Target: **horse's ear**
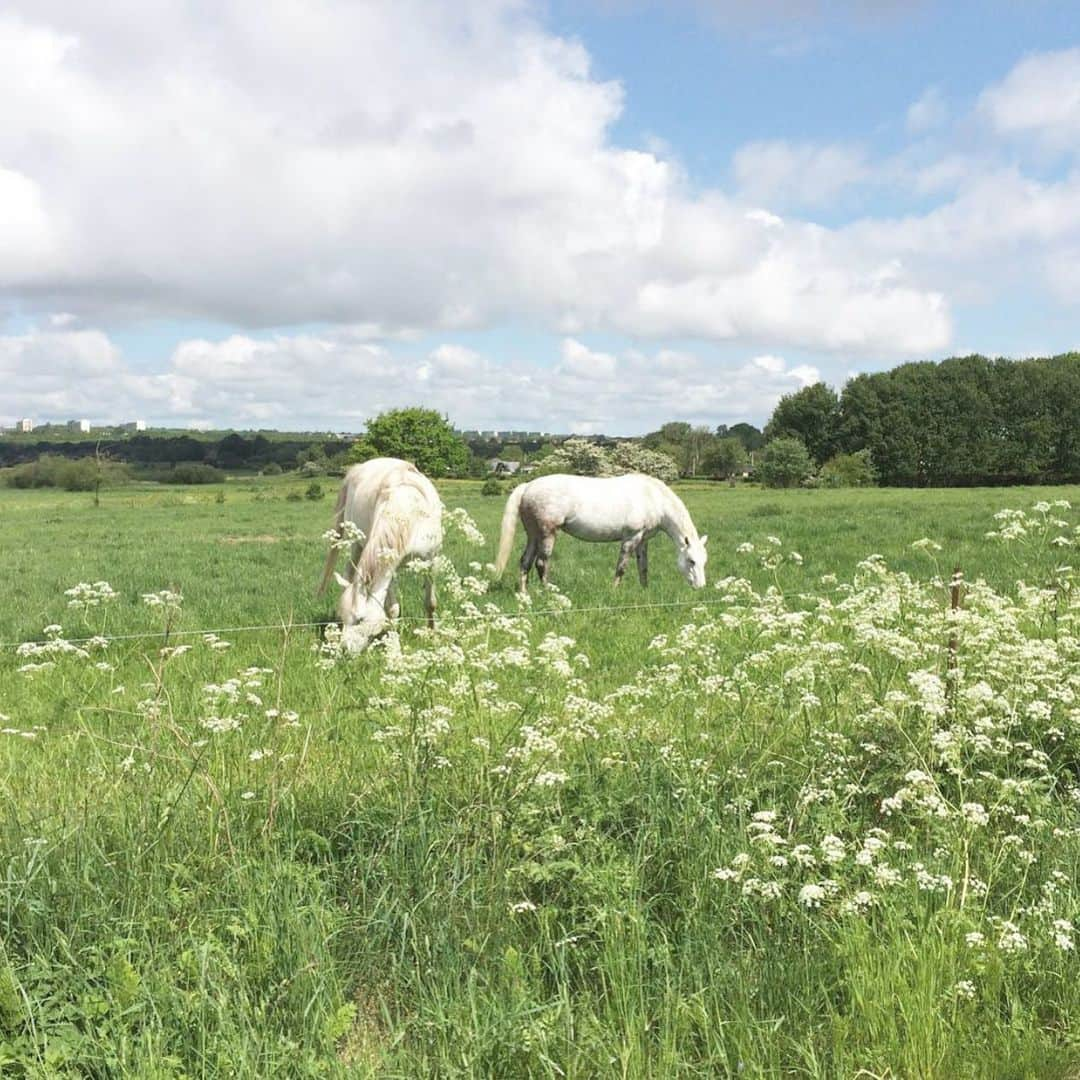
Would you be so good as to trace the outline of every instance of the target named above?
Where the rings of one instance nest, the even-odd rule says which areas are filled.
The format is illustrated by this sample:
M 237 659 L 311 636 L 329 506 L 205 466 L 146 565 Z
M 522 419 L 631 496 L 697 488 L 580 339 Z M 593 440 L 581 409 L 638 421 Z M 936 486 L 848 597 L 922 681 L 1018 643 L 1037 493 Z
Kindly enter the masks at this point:
M 336 583 L 343 588 L 347 588 L 351 583 L 339 572 L 335 571 L 334 576 Z
M 707 544 L 708 534 L 706 534 L 700 537 L 700 542 L 703 547 Z

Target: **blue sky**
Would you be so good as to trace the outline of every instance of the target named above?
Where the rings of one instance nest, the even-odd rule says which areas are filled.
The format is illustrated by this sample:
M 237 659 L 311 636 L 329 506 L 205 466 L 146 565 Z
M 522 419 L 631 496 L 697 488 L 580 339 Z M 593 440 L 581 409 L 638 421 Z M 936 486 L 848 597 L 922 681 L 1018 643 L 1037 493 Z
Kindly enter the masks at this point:
M 1070 3 L 969 2 L 888 4 L 885 11 L 856 13 L 856 5 L 833 5 L 833 12 L 784 17 L 769 15 L 770 4 L 756 17 L 708 14 L 708 3 L 556 3 L 550 5 L 552 24 L 586 42 L 598 77 L 619 79 L 627 86 L 626 108 L 615 129 L 618 140 L 635 145 L 651 134 L 671 142 L 700 183 L 725 184 L 732 154 L 741 144 L 763 138 L 856 139 L 884 154 L 903 145 L 905 110 L 930 86 L 939 86 L 954 108 L 967 107 L 988 84 L 998 81 L 1025 53 L 1059 49 L 1080 39 L 1080 12 Z
M 153 423 L 355 429 L 379 409 L 418 402 L 442 409 L 463 426 L 637 433 L 674 417 L 699 423 L 764 422 L 779 396 L 821 378 L 839 387 L 852 373 L 975 350 L 1022 357 L 1080 347 L 1080 21 L 1072 4 L 767 2 L 607 0 L 466 0 L 452 9 L 426 1 L 344 6 L 314 0 L 301 11 L 226 0 L 215 23 L 166 0 L 96 11 L 68 0 L 18 1 L 0 19 L 0 420 L 143 417 Z

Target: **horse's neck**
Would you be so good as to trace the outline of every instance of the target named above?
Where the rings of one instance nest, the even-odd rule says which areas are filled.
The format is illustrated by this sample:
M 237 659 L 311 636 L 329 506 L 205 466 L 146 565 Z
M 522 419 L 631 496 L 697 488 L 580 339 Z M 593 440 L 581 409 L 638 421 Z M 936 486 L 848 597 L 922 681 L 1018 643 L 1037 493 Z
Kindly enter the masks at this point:
M 688 537 L 692 539 L 696 537 L 696 529 L 685 506 L 679 498 L 669 489 L 664 492 L 662 515 L 660 527 L 670 538 L 675 543 L 679 545 L 684 537 Z
M 384 607 L 397 566 L 390 567 L 388 563 L 385 568 L 381 567 L 374 578 L 366 587 L 368 595 Z
M 370 594 L 381 601 L 386 595 L 398 566 L 407 554 L 407 544 L 403 545 L 391 525 L 392 515 L 400 512 L 389 499 L 376 515 L 370 534 L 365 541 L 359 562 L 359 569 L 364 586 Z

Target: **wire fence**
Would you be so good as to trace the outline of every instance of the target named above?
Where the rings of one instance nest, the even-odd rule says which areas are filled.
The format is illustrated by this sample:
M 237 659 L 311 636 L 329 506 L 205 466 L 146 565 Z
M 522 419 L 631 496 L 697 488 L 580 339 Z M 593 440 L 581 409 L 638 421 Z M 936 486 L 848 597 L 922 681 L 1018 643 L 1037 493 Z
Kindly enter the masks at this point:
M 700 599 L 696 600 L 666 601 L 612 605 L 566 606 L 539 608 L 524 607 L 509 611 L 500 610 L 469 613 L 456 612 L 438 616 L 435 621 L 440 625 L 523 618 L 527 619 L 548 617 L 650 610 L 707 607 L 729 603 L 722 599 Z M 335 620 L 326 619 L 306 622 L 283 622 L 200 629 L 174 628 L 123 634 L 96 634 L 78 638 L 62 637 L 69 644 L 79 646 L 102 642 L 108 643 L 144 640 L 170 641 L 177 638 L 185 638 L 272 632 L 287 633 L 298 630 L 320 629 L 332 624 Z M 22 646 L 46 646 L 53 638 L 38 638 L 21 641 L 0 641 L 0 651 L 16 649 Z M 428 621 L 425 615 L 399 615 L 394 623 L 417 623 Z

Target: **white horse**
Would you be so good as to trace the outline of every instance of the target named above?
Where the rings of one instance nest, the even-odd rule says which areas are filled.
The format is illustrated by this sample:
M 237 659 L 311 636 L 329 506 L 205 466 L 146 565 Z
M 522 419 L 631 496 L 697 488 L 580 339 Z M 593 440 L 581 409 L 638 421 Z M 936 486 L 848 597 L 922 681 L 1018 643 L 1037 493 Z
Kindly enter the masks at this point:
M 620 583 L 631 554 L 636 556 L 641 585 L 648 584 L 647 542 L 659 531 L 665 532 L 676 546 L 678 570 L 694 589 L 705 587 L 706 536 L 700 537 L 682 500 L 662 481 L 643 474 L 629 474 L 605 479 L 555 473 L 518 486 L 510 495 L 504 511 L 495 569 L 500 575 L 508 563 L 516 525 L 515 518 L 520 515 L 528 540 L 520 561 L 519 589 L 524 592 L 530 570 L 535 562 L 540 579 L 546 584 L 556 533 L 560 528 L 574 537 L 589 541 L 620 541 L 621 549 L 615 572 L 615 585 Z
M 345 522 L 352 523 L 364 536 L 352 544 L 347 575 L 334 572 L 339 547 L 331 546 L 318 592 L 323 592 L 332 574 L 343 589 L 339 607 L 343 643 L 350 652 L 359 653 L 401 613 L 394 580 L 397 567 L 409 556 L 428 559 L 439 553 L 443 539 L 442 522 L 443 505 L 433 484 L 413 464 L 394 458 L 377 458 L 351 467 L 345 475 L 336 505 L 334 529 L 339 539 L 345 535 Z M 429 626 L 433 625 L 436 600 L 434 580 L 429 574 L 425 587 L 425 605 Z

